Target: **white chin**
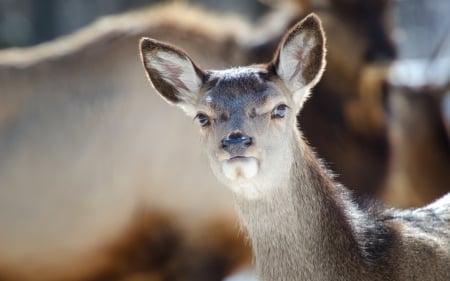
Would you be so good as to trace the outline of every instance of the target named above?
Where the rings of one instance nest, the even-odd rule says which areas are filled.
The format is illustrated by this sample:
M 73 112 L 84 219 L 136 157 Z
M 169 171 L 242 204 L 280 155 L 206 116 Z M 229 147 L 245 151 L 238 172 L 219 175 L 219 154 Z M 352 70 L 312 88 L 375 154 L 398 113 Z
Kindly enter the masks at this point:
M 240 157 L 224 161 L 222 164 L 222 171 L 226 178 L 233 181 L 240 180 L 247 180 L 253 178 L 258 172 L 258 162 L 255 158 L 251 157 Z

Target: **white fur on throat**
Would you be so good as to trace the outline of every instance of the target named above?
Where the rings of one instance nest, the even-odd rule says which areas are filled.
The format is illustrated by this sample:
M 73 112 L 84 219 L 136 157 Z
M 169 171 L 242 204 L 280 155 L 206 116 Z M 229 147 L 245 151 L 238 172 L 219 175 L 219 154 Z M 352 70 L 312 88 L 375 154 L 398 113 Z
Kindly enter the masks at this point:
M 219 179 L 224 180 L 223 183 L 230 188 L 232 192 L 238 196 L 251 200 L 257 199 L 263 196 L 265 188 L 260 184 L 261 178 L 265 176 L 261 174 L 259 163 L 257 159 L 249 157 L 251 158 L 240 159 L 222 162 L 220 171 L 215 170 L 216 173 L 219 173 Z
M 249 158 L 244 158 L 227 160 L 222 163 L 222 171 L 227 178 L 232 181 L 248 180 L 254 177 L 258 172 L 258 164 L 256 159 L 251 157 L 247 157 Z
M 285 186 L 286 181 L 290 172 L 290 168 L 284 168 L 276 172 L 269 172 L 268 167 L 266 162 L 249 157 L 242 161 L 234 163 L 230 163 L 222 162 L 219 170 L 212 169 L 218 176 L 222 183 L 229 187 L 234 194 L 239 197 L 248 200 L 257 200 L 274 193 L 279 188 Z M 284 165 L 278 163 L 273 166 L 281 167 Z M 241 175 L 239 178 L 239 171 L 236 170 L 241 168 Z M 283 158 L 283 163 L 286 161 L 290 161 L 289 159 Z

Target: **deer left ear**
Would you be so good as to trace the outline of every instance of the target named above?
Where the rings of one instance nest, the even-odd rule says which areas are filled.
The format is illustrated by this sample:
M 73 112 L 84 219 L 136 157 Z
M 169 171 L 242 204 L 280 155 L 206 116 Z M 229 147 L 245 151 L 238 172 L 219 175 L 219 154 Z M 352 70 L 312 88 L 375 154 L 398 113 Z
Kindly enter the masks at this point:
M 294 101 L 301 105 L 304 101 L 309 92 L 309 89 L 315 85 L 320 80 L 326 63 L 325 58 L 326 51 L 325 46 L 325 36 L 322 28 L 320 19 L 314 14 L 310 14 L 304 19 L 298 23 L 286 34 L 277 51 L 271 64 L 272 64 L 277 74 L 286 85 L 292 92 L 294 96 Z
M 203 82 L 204 73 L 188 56 L 185 52 L 171 45 L 149 38 L 142 38 L 140 42 L 140 48 L 143 65 L 152 84 L 157 91 L 168 103 L 177 105 L 181 108 L 189 115 L 195 115 L 193 107 L 196 101 Z

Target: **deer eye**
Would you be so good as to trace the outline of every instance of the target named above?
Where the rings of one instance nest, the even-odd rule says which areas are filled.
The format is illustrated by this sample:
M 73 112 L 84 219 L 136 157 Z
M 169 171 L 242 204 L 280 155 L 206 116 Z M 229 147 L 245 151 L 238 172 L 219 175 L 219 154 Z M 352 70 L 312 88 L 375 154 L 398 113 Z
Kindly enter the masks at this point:
M 197 119 L 201 127 L 206 127 L 210 125 L 211 124 L 209 116 L 205 115 L 207 114 L 202 113 L 198 113 L 195 117 L 194 119 Z
M 285 117 L 286 111 L 288 107 L 288 106 L 284 104 L 279 104 L 281 105 L 277 105 L 272 111 L 271 116 L 272 119 L 280 119 Z

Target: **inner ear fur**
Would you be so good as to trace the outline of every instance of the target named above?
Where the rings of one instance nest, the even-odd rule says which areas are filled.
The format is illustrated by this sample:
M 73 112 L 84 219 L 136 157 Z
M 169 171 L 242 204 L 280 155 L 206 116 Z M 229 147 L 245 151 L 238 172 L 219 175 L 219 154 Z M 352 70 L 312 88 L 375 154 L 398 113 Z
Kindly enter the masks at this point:
M 200 87 L 205 75 L 204 71 L 194 63 L 190 57 L 182 50 L 172 45 L 149 38 L 143 37 L 140 41 L 140 49 L 141 59 L 150 82 L 160 95 L 168 102 L 172 104 L 185 103 L 191 103 Z M 164 75 L 164 73 L 154 65 L 163 65 L 164 64 L 156 61 L 162 57 L 161 53 L 174 58 L 176 62 L 172 63 L 171 67 L 178 67 L 178 69 L 173 69 L 174 74 L 179 74 L 172 77 L 168 74 Z M 166 66 L 170 68 L 169 64 Z
M 314 14 L 310 14 L 301 21 L 292 27 L 286 34 L 279 45 L 277 50 L 271 63 L 271 67 L 278 75 L 283 80 L 289 85 L 298 88 L 314 86 L 320 79 L 325 67 L 326 62 L 325 60 L 326 50 L 325 46 L 326 42 L 325 36 L 320 19 Z

